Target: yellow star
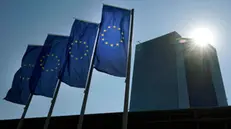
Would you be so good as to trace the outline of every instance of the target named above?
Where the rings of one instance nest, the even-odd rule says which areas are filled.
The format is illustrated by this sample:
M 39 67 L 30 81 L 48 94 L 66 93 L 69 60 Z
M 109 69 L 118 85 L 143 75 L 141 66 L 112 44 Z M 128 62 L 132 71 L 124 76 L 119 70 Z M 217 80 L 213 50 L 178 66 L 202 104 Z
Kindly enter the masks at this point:
M 82 41 L 79 42 L 82 43 Z
M 74 45 L 74 43 L 71 43 L 71 45 Z
M 109 25 L 108 28 L 111 28 Z
M 121 44 L 123 41 L 124 40 L 120 40 Z
M 83 57 L 82 57 L 79 59 L 83 59 Z
M 29 64 L 29 66 L 30 68 L 31 64 Z
M 84 55 L 85 56 L 87 56 L 86 52 Z
M 75 60 L 78 60 L 78 58 L 75 58 Z
M 57 64 L 60 65 L 60 63 Z
M 44 67 L 41 68 L 44 70 Z
M 76 43 L 79 41 L 75 40 L 75 44 Z
M 58 67 L 57 67 L 54 69 L 58 69 Z
M 71 57 L 74 57 L 72 54 Z
M 119 46 L 119 43 L 116 43 L 116 46 Z
M 86 50 L 87 53 L 89 50 Z
M 43 66 L 43 64 L 40 64 L 40 66 Z
M 24 77 L 22 77 L 22 80 L 24 80 Z
M 88 48 L 88 46 L 86 44 L 86 48 Z
M 50 71 L 48 70 L 47 68 L 46 72 Z
M 121 32 L 122 35 L 125 33 Z
M 52 56 L 53 58 L 54 54 L 52 54 Z
M 69 47 L 70 50 L 73 48 Z
M 107 30 L 104 30 L 105 33 Z
M 109 45 L 112 47 L 115 45 L 111 44 Z
M 118 30 L 121 30 L 121 28 L 118 28 Z
M 41 63 L 43 60 L 40 60 Z
M 105 42 L 105 44 L 108 44 L 108 42 Z
M 69 52 L 70 55 L 72 52 Z
M 102 41 L 104 41 L 104 38 L 102 38 Z
M 27 78 L 28 81 L 30 78 Z
M 56 61 L 60 62 L 60 60 L 58 60 Z
M 54 71 L 52 68 L 51 71 Z
M 41 57 L 45 58 L 45 56 L 43 56 Z
M 86 42 L 83 43 L 86 44 Z
M 101 34 L 101 36 L 104 36 L 104 34 Z
M 113 28 L 116 28 L 116 26 L 113 26 Z
M 58 58 L 58 56 L 55 57 Z

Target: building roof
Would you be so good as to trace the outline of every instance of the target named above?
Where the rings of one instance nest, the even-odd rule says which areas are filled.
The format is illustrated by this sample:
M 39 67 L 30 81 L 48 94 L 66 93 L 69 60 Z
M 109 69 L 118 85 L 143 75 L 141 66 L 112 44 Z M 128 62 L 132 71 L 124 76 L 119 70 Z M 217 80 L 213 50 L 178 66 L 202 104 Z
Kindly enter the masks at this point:
M 151 39 L 136 45 L 138 47 L 140 44 L 149 43 L 153 41 L 157 42 L 158 40 L 163 41 L 163 39 L 170 40 L 168 41 L 173 41 L 173 39 L 176 40 L 174 39 L 181 38 L 180 34 L 179 34 L 175 31 L 168 33 L 164 35 Z

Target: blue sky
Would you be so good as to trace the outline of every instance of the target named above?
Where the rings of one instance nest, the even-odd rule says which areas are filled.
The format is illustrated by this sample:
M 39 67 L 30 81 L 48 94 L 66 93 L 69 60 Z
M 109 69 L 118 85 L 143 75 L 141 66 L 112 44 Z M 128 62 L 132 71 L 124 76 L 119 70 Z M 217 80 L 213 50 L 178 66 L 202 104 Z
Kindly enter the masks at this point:
M 231 68 L 231 63 L 230 59 L 231 55 L 231 44 L 229 44 L 231 32 L 231 17 L 230 12 L 231 1 L 227 0 L 151 0 L 48 0 L 42 0 L 38 1 L 24 0 L 19 1 L 13 0 L 0 0 L 0 7 L 0 66 L 1 70 L 0 75 L 0 98 L 4 98 L 11 85 L 14 73 L 20 68 L 21 59 L 28 44 L 43 44 L 48 32 L 51 33 L 65 35 L 69 35 L 73 21 L 73 17 L 99 23 L 101 18 L 102 3 L 104 3 L 126 8 L 135 8 L 133 51 L 138 41 L 142 42 L 162 35 L 175 30 L 183 36 L 189 36 L 190 32 L 195 28 L 202 27 L 207 27 L 214 33 L 214 40 L 211 44 L 215 46 L 217 50 L 229 105 L 231 102 L 231 82 L 230 78 Z M 92 81 L 86 113 L 121 112 L 123 108 L 124 86 L 124 78 L 115 77 L 94 71 Z M 83 89 L 72 88 L 64 84 L 62 84 L 53 113 L 54 116 L 65 115 L 79 114 L 83 97 Z M 46 116 L 49 109 L 51 99 L 39 96 L 35 96 L 28 111 L 27 117 L 39 117 Z M 23 110 L 23 106 L 11 103 L 0 99 L 0 119 L 6 119 L 19 118 Z M 134 50 L 131 58 L 134 59 Z

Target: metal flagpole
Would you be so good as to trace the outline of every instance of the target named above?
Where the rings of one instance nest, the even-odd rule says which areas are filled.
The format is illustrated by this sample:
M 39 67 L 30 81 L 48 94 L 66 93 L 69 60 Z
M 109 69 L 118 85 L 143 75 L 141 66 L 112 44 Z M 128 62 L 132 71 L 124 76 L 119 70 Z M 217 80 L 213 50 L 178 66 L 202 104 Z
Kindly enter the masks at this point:
M 44 129 L 48 129 L 49 124 L 50 120 L 53 110 L 57 97 L 61 84 L 60 78 L 57 83 L 57 85 L 53 99 L 51 100 L 51 104 L 47 117 L 44 125 Z
M 130 76 L 131 62 L 131 58 L 132 44 L 133 30 L 134 14 L 134 9 L 132 9 L 131 12 L 130 28 L 129 41 L 128 50 L 127 65 L 126 81 L 125 81 L 126 83 L 125 90 L 124 105 L 123 114 L 122 129 L 127 129 L 128 117 L 128 111 L 129 95 L 130 80 Z
M 25 118 L 27 112 L 33 96 L 33 94 L 30 94 L 28 101 L 24 108 L 24 110 L 18 125 L 17 128 L 17 129 L 21 129 Z
M 83 101 L 82 104 L 81 110 L 78 123 L 77 129 L 82 129 L 82 127 L 85 111 L 87 102 L 89 90 L 90 89 L 90 85 L 93 71 L 94 66 L 93 68 L 94 59 L 96 51 L 97 45 L 99 43 L 97 43 L 99 36 L 99 29 L 101 24 L 100 23 L 98 28 L 96 37 L 93 49 L 93 51 L 90 63 L 88 74 L 85 88 Z

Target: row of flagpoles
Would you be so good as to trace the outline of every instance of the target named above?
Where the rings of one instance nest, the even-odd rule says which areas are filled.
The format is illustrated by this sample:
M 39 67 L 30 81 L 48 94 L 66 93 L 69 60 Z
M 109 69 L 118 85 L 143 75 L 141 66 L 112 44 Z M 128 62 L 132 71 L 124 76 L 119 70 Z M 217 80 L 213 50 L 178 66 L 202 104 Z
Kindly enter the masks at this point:
M 44 129 L 48 129 L 48 126 L 62 81 L 72 87 L 85 88 L 84 95 L 77 128 L 82 129 L 82 127 L 85 111 L 90 87 L 93 70 L 94 68 L 99 71 L 115 76 L 122 77 L 126 77 L 125 84 L 126 82 L 125 88 L 124 105 L 123 114 L 122 129 L 127 129 L 129 92 L 132 43 L 133 31 L 134 9 L 131 10 L 107 5 L 103 5 L 102 18 L 100 24 L 75 19 L 69 36 L 48 35 L 43 46 L 29 45 L 23 57 L 21 67 L 16 73 L 13 80 L 12 87 L 8 92 L 5 100 L 16 103 L 25 105 L 24 111 L 19 122 L 17 129 L 21 129 L 23 125 L 23 122 L 32 99 L 34 94 L 52 98 L 51 105 L 44 125 Z M 23 81 L 27 79 L 27 83 Z M 34 62 L 32 63 L 26 64 L 29 62 Z M 53 63 L 55 59 L 56 63 Z

